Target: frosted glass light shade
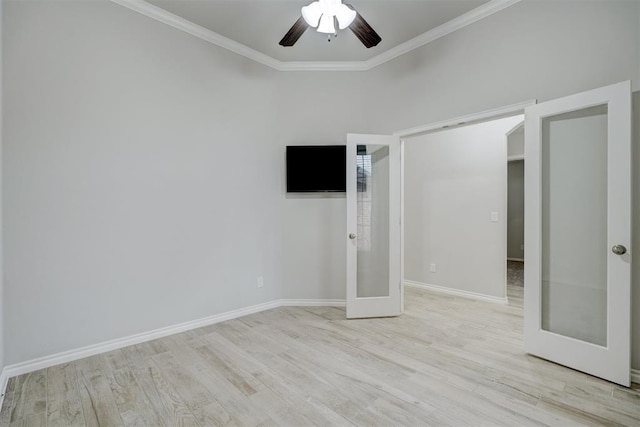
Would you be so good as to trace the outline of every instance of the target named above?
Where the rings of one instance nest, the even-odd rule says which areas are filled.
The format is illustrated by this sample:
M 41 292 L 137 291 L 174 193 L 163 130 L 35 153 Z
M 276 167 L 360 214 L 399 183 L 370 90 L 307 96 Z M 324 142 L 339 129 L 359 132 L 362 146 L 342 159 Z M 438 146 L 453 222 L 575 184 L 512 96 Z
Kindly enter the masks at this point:
M 340 4 L 336 11 L 336 17 L 338 21 L 338 25 L 340 29 L 344 29 L 348 27 L 352 23 L 356 16 L 356 12 L 345 5 L 344 4 Z
M 334 22 L 334 17 L 327 14 L 323 14 L 319 25 L 317 29 L 318 32 L 329 34 L 333 34 L 336 32 Z
M 317 27 L 319 23 L 320 18 L 322 15 L 322 11 L 320 3 L 317 0 L 306 6 L 302 7 L 301 12 L 302 15 L 307 24 L 313 27 Z
M 304 19 L 307 24 L 312 27 L 318 27 L 317 31 L 323 33 L 331 34 L 336 32 L 334 18 L 338 19 L 338 25 L 340 29 L 345 29 L 352 23 L 356 16 L 356 12 L 342 3 L 342 0 L 319 0 L 313 2 L 307 6 L 302 7 L 301 12 Z

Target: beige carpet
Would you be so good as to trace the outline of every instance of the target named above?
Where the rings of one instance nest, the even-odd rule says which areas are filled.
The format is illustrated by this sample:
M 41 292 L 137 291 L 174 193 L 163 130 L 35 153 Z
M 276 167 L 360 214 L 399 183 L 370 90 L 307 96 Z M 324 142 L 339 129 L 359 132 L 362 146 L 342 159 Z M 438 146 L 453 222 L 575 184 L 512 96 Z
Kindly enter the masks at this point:
M 524 286 L 524 263 L 517 261 L 507 261 L 507 279 L 508 285 L 520 286 Z

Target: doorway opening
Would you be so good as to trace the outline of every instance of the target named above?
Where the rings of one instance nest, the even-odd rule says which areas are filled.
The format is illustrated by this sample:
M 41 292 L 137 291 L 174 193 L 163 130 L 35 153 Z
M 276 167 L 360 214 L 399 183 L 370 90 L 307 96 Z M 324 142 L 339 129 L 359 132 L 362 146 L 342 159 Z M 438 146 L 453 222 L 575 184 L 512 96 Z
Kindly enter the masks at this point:
M 405 145 L 405 219 L 405 283 L 413 286 L 480 300 L 502 303 L 508 303 L 507 244 L 508 135 L 522 123 L 523 117 L 519 115 L 470 124 L 403 138 Z M 515 297 L 522 300 L 521 286 Z
M 506 261 L 507 275 L 507 295 L 510 300 L 522 301 L 524 290 L 524 174 L 525 163 L 524 154 L 524 125 L 522 121 L 507 134 L 507 159 L 508 163 L 507 184 L 507 257 Z

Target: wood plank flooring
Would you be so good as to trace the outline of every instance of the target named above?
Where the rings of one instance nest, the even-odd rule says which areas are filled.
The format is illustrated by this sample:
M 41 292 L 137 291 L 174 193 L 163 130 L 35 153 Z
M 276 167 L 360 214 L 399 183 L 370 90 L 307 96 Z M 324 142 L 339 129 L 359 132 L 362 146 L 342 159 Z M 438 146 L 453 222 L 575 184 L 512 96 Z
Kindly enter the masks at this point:
M 304 308 L 291 307 L 275 309 L 16 377 L 11 379 L 0 415 L 0 426 L 206 426 L 229 425 L 263 426 L 350 425 L 410 426 L 435 425 L 472 426 L 495 425 L 521 426 L 538 425 L 640 425 L 640 388 L 627 389 L 522 353 L 522 287 L 509 286 L 510 305 L 500 305 L 432 293 L 412 288 L 406 288 L 406 314 L 398 318 L 346 320 L 344 309 L 324 307 Z

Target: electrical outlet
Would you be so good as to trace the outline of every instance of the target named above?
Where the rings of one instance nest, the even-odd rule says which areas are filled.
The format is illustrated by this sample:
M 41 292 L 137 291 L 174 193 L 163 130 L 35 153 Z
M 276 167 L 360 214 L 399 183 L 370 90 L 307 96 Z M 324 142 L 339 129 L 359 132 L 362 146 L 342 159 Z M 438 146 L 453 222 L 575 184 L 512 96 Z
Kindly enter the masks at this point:
M 497 211 L 493 211 L 492 213 L 491 211 L 491 221 L 494 222 L 498 222 L 499 218 L 498 213 Z
M 436 270 L 436 265 L 437 264 L 434 263 L 430 264 L 430 272 L 435 273 L 437 269 Z
M 524 245 L 522 244 L 521 243 L 520 248 L 521 251 L 524 250 Z
M 260 275 L 257 279 L 257 287 L 260 288 L 264 287 L 264 278 L 261 276 Z

